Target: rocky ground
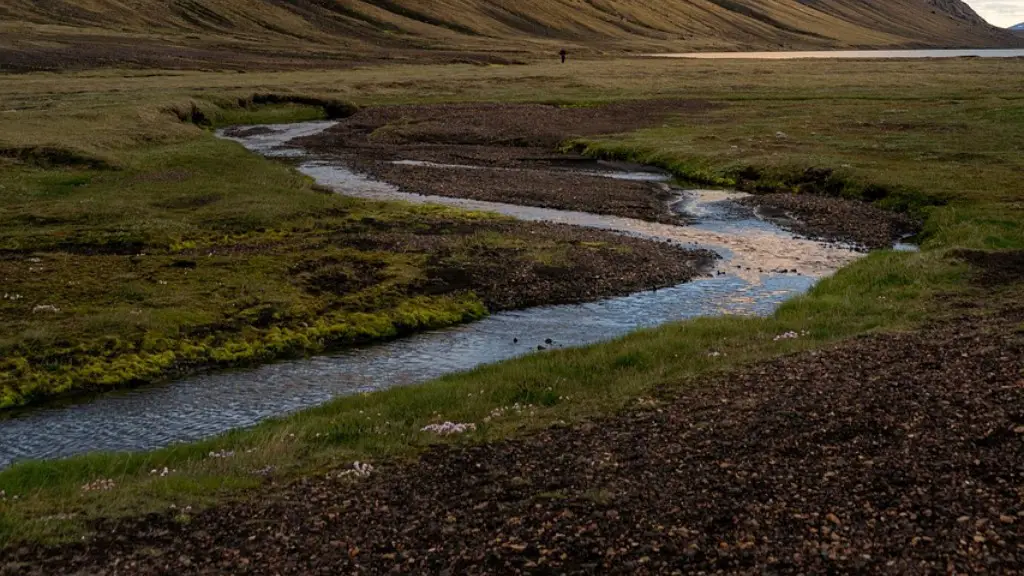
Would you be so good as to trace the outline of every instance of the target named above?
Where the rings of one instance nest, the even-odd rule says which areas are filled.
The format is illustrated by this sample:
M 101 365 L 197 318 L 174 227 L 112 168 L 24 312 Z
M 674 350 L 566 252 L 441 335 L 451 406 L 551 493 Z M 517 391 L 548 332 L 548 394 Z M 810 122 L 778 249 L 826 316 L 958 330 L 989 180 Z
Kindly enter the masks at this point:
M 704 101 L 632 101 L 584 109 L 540 104 L 463 104 L 379 107 L 363 110 L 326 132 L 298 141 L 313 152 L 338 156 L 358 170 L 401 187 L 403 191 L 616 215 L 656 221 L 679 222 L 665 205 L 671 194 L 659 183 L 616 180 L 595 176 L 594 172 L 619 172 L 610 166 L 573 154 L 559 154 L 558 145 L 572 137 L 625 132 L 652 125 L 672 116 L 698 117 L 712 106 Z M 393 163 L 411 161 L 463 167 L 416 166 Z
M 685 249 L 672 244 L 565 225 L 508 221 L 453 221 L 429 229 L 405 230 L 386 225 L 344 238 L 345 244 L 366 251 L 426 255 L 428 259 L 420 279 L 407 288 L 413 294 L 445 294 L 472 291 L 482 299 L 491 312 L 535 306 L 582 302 L 680 284 L 706 273 L 717 258 L 713 251 Z M 331 290 L 345 283 L 329 275 L 321 281 Z M 551 245 L 550 257 L 544 258 L 533 251 L 540 244 Z M 315 280 L 331 267 L 317 265 L 311 279 Z M 346 280 L 352 282 L 352 276 L 346 271 Z
M 322 134 L 299 140 L 300 144 L 314 152 L 339 157 L 355 169 L 410 192 L 622 216 L 684 225 L 685 218 L 671 212 L 666 204 L 673 194 L 663 183 L 616 180 L 598 176 L 645 168 L 596 161 L 570 152 L 562 153 L 557 148 L 571 138 L 625 132 L 652 126 L 674 117 L 697 123 L 713 105 L 702 101 L 665 100 L 628 102 L 581 108 L 539 104 L 458 104 L 378 107 L 363 110 Z M 854 244 L 865 249 L 885 248 L 918 229 L 918 224 L 909 217 L 852 200 L 806 194 L 759 194 L 743 200 L 746 205 L 758 208 L 765 217 L 798 234 L 824 240 Z
M 793 355 L 666 390 L 617 416 L 494 444 L 437 448 L 411 464 L 380 464 L 367 478 L 311 478 L 289 485 L 269 484 L 251 499 L 200 512 L 185 523 L 168 514 L 105 522 L 94 539 L 58 548 L 26 546 L 4 553 L 0 574 L 407 574 L 589 574 L 1020 573 L 1024 570 L 1024 306 L 1013 299 L 996 311 L 980 312 L 971 301 L 950 300 L 948 309 L 962 311 L 912 332 L 866 336 L 828 349 Z
M 761 215 L 789 230 L 808 237 L 837 242 L 850 243 L 867 250 L 888 248 L 901 239 L 918 231 L 921 225 L 907 215 L 881 209 L 866 203 L 843 198 L 801 194 L 776 193 L 755 195 L 742 199 L 740 203 L 757 208 Z

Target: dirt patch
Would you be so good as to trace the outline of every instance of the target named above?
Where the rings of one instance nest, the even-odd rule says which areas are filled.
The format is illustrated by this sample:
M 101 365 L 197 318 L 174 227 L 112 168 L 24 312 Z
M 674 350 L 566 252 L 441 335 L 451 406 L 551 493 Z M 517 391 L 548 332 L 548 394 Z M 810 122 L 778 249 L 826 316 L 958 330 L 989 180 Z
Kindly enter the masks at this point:
M 589 108 L 573 108 L 539 104 L 464 104 L 380 107 L 363 110 L 323 133 L 297 141 L 315 153 L 339 156 L 349 165 L 376 178 L 396 185 L 403 191 L 591 212 L 662 221 L 677 221 L 665 205 L 670 193 L 659 183 L 616 180 L 594 175 L 597 163 L 576 154 L 557 154 L 558 145 L 573 137 L 624 132 L 650 126 L 674 116 L 699 114 L 711 108 L 709 102 L 663 100 L 627 102 Z M 408 161 L 434 163 L 434 166 L 394 164 Z M 616 172 L 606 166 L 596 172 Z
M 404 288 L 412 294 L 446 294 L 473 291 L 491 311 L 525 308 L 533 306 L 582 302 L 679 284 L 703 274 L 718 256 L 709 251 L 685 249 L 676 245 L 624 236 L 602 231 L 555 224 L 500 221 L 462 221 L 438 222 L 412 230 L 379 221 L 363 221 L 364 230 L 354 234 L 334 237 L 333 243 L 369 252 L 415 255 L 426 259 L 422 275 Z M 319 266 L 304 273 L 312 282 L 332 270 L 332 266 Z M 324 282 L 315 282 L 316 289 L 325 290 Z
M 541 104 L 460 104 L 385 106 L 364 110 L 323 134 L 311 137 L 309 142 L 326 147 L 381 147 L 386 150 L 396 146 L 420 144 L 436 144 L 460 146 L 475 145 L 524 148 L 540 148 L 550 152 L 567 138 L 627 132 L 650 126 L 674 115 L 702 113 L 719 106 L 706 101 L 694 100 L 637 100 L 590 107 L 569 107 Z
M 317 295 L 327 293 L 339 295 L 350 293 L 355 293 L 380 283 L 386 278 L 384 262 L 362 259 L 331 257 L 324 257 L 303 262 L 293 267 L 292 272 L 296 281 L 303 286 L 311 293 Z
M 901 239 L 920 230 L 920 224 L 909 216 L 881 209 L 866 203 L 842 198 L 801 194 L 766 194 L 750 196 L 739 201 L 746 205 L 756 207 L 762 215 L 784 228 L 812 238 L 853 244 L 865 249 L 879 249 L 888 248 Z
M 990 252 L 974 250 L 959 250 L 952 253 L 953 257 L 963 260 L 978 270 L 975 281 L 983 285 L 992 287 L 1024 282 L 1024 251 L 1000 251 Z
M 515 309 L 541 305 L 583 302 L 614 295 L 625 295 L 641 290 L 671 286 L 701 275 L 718 256 L 707 250 L 685 250 L 673 245 L 626 237 L 609 238 L 608 233 L 559 225 L 542 224 L 525 234 L 517 234 L 511 224 L 503 233 L 519 237 L 523 243 L 535 243 L 538 236 L 556 239 L 565 246 L 557 250 L 548 261 L 523 258 L 524 248 L 514 249 L 480 246 L 457 256 L 441 253 L 433 255 L 426 269 L 427 279 L 420 287 L 429 293 L 466 289 L 478 293 L 490 310 Z
M 624 216 L 651 221 L 678 222 L 682 219 L 668 210 L 667 203 L 672 197 L 669 187 L 655 183 L 619 181 L 604 177 L 590 176 L 570 170 L 554 171 L 531 169 L 451 169 L 376 163 L 369 165 L 360 162 L 359 169 L 372 174 L 376 178 L 396 185 L 403 191 L 487 201 L 510 203 L 548 208 Z
M 310 478 L 287 486 L 269 485 L 252 498 L 195 514 L 187 524 L 175 522 L 172 514 L 103 522 L 94 540 L 59 548 L 25 547 L 6 551 L 0 574 L 105 573 L 190 574 L 241 571 L 253 574 L 338 572 L 482 574 L 486 573 L 631 574 L 710 573 L 1018 573 L 1023 567 L 1024 513 L 1018 492 L 1024 460 L 1024 336 L 1013 330 L 1024 316 L 1019 304 L 994 318 L 965 317 L 909 333 L 865 337 L 831 349 L 777 359 L 663 395 L 621 415 L 570 428 L 555 428 L 525 439 L 468 447 L 436 448 L 412 464 L 379 465 L 370 478 L 353 482 Z

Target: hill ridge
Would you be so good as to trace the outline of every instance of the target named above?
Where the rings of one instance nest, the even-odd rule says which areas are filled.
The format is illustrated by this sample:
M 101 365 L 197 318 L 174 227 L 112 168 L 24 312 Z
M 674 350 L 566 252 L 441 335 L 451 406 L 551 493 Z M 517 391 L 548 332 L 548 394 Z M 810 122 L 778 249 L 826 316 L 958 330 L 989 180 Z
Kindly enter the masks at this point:
M 0 8 L 0 69 L 12 70 L 133 64 L 184 67 L 199 63 L 326 61 L 366 58 L 414 57 L 421 51 L 490 55 L 483 59 L 515 58 L 565 45 L 577 52 L 925 47 L 992 47 L 1013 45 L 1020 41 L 1010 32 L 990 26 L 961 0 L 515 0 L 437 0 L 427 3 L 414 0 L 46 0 L 8 0 Z

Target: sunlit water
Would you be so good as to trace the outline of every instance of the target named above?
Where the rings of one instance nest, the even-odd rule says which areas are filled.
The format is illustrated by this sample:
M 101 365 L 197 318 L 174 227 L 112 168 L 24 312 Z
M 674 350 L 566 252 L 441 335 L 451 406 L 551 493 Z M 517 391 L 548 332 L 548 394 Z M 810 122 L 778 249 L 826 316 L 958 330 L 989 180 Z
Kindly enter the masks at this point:
M 738 194 L 719 191 L 680 191 L 672 208 L 697 220 L 693 226 L 676 226 L 611 216 L 451 198 L 405 194 L 390 185 L 365 178 L 326 158 L 305 158 L 298 169 L 340 193 L 370 199 L 444 204 L 468 209 L 492 211 L 530 221 L 548 221 L 615 231 L 712 249 L 723 257 L 712 276 L 670 288 L 579 305 L 549 306 L 496 314 L 471 324 L 423 333 L 388 343 L 342 350 L 333 354 L 273 364 L 251 369 L 200 375 L 167 383 L 102 395 L 89 402 L 59 407 L 43 407 L 0 422 L 0 468 L 20 459 L 60 458 L 92 451 L 148 450 L 179 442 L 197 440 L 323 403 L 339 396 L 411 384 L 537 351 L 539 344 L 549 348 L 580 346 L 616 338 L 638 329 L 694 317 L 728 314 L 767 315 L 788 298 L 808 290 L 815 281 L 860 256 L 848 247 L 800 239 L 759 218 L 754 212 L 733 202 Z M 267 127 L 265 132 L 236 139 L 252 150 L 268 156 L 303 158 L 307 153 L 286 143 L 293 138 L 317 133 L 333 125 L 328 121 Z M 667 176 L 650 171 L 617 170 L 611 165 L 598 167 L 587 174 L 634 180 L 666 182 Z M 472 166 L 415 165 L 443 169 L 478 169 Z
M 768 60 L 813 59 L 914 59 L 974 57 L 983 58 L 1011 58 L 1024 57 L 1024 49 L 961 49 L 935 50 L 922 49 L 918 50 L 867 50 L 845 51 L 790 51 L 768 52 L 717 52 L 648 54 L 653 57 L 699 59 L 745 59 Z

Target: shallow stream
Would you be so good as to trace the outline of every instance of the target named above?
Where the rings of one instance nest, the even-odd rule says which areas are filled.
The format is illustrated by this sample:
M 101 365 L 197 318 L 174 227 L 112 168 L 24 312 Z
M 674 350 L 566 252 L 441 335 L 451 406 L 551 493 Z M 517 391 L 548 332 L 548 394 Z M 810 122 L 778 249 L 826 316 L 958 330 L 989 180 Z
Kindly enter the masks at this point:
M 305 151 L 288 146 L 288 141 L 330 128 L 331 122 L 310 122 L 291 125 L 270 125 L 233 139 L 261 155 L 299 158 L 299 170 L 341 194 L 374 200 L 443 204 L 467 209 L 491 211 L 529 221 L 549 221 L 608 230 L 712 249 L 723 256 L 712 276 L 669 288 L 585 304 L 552 306 L 500 313 L 471 324 L 419 334 L 391 342 L 342 350 L 333 354 L 272 364 L 253 369 L 199 375 L 163 384 L 105 394 L 88 402 L 58 407 L 42 407 L 0 422 L 0 469 L 19 459 L 61 458 L 92 451 L 152 450 L 172 443 L 197 440 L 323 403 L 339 396 L 417 383 L 533 352 L 549 338 L 555 348 L 580 346 L 616 338 L 638 329 L 694 317 L 728 314 L 768 315 L 785 300 L 808 290 L 818 280 L 860 256 L 849 247 L 799 238 L 763 220 L 750 209 L 732 202 L 739 194 L 720 191 L 679 190 L 672 209 L 695 220 L 693 225 L 680 226 L 609 216 L 498 203 L 401 193 L 393 186 L 357 175 L 333 159 L 307 157 Z M 669 187 L 667 174 L 609 164 L 596 164 L 585 173 L 613 178 L 653 181 Z M 419 162 L 415 164 L 440 169 L 478 169 L 474 166 L 449 166 Z

